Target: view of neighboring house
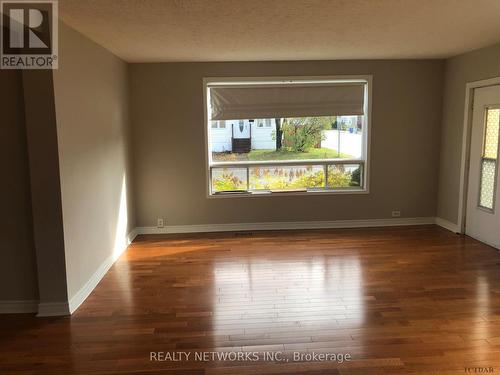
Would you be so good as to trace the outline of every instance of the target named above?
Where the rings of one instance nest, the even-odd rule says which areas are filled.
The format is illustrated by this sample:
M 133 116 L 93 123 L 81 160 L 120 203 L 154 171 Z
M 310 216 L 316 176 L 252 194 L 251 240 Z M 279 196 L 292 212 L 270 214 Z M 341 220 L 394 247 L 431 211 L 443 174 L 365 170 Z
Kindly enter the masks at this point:
M 264 149 L 273 150 L 276 148 L 276 143 L 272 136 L 275 129 L 273 119 L 258 119 L 254 120 L 241 120 L 211 121 L 211 131 L 210 135 L 212 152 L 233 152 L 233 139 L 242 141 L 238 143 L 243 145 L 243 150 L 247 152 L 251 149 L 256 150 Z
M 247 153 L 253 150 L 276 150 L 276 143 L 275 134 L 276 129 L 274 119 L 252 119 L 248 120 L 239 120 L 211 121 L 210 136 L 210 148 L 212 152 L 219 153 Z M 355 157 L 360 157 L 362 152 L 361 127 L 361 116 L 338 116 L 336 124 L 332 129 L 323 130 L 323 135 L 321 143 L 316 147 L 339 151 L 341 153 Z

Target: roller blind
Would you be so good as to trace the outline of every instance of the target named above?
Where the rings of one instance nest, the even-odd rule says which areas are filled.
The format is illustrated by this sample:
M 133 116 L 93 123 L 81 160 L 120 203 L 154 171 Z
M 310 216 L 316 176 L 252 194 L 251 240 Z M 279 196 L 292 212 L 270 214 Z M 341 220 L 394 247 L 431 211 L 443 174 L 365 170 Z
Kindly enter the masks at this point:
M 346 83 L 315 85 L 294 85 L 228 86 L 209 86 L 210 92 L 211 120 L 230 120 L 243 119 L 297 117 L 317 116 L 364 115 L 364 93 L 365 83 L 359 83 Z

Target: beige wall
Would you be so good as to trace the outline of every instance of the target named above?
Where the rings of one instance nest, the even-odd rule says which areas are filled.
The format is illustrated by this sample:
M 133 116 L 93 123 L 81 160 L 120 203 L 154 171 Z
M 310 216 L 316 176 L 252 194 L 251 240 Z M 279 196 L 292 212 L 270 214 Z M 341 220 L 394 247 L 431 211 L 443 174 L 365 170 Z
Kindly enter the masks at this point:
M 2 210 L 0 217 L 0 226 L 2 230 L 2 239 L 0 243 L 0 300 L 38 300 L 38 291 L 35 253 L 33 236 L 29 171 L 29 165 L 27 151 L 26 131 L 24 119 L 24 105 L 22 79 L 21 72 L 10 70 L 0 70 L 0 112 L 1 116 L 0 137 L 0 169 L 2 173 L 2 182 L 0 186 L 0 206 Z
M 165 218 L 167 225 L 319 220 L 389 218 L 393 209 L 400 209 L 404 217 L 423 217 L 436 215 L 436 205 L 442 96 L 443 62 L 433 60 L 407 61 L 360 61 L 195 63 L 131 64 L 130 71 L 135 182 L 136 216 L 138 226 L 154 226 L 158 217 Z M 232 76 L 337 75 L 335 74 L 373 74 L 373 103 L 370 195 L 356 195 L 301 196 L 207 199 L 202 84 L 203 77 Z
M 440 176 L 438 206 L 438 216 L 454 223 L 458 223 L 458 211 L 461 155 L 462 149 L 462 142 L 466 83 L 479 80 L 500 76 L 500 44 L 451 58 L 446 61 L 446 69 L 444 91 L 442 134 L 440 166 Z
M 131 170 L 129 166 L 129 138 L 127 65 L 109 52 L 62 23 L 59 30 L 59 69 L 54 72 L 54 83 L 60 168 L 68 296 L 70 300 L 84 286 L 107 258 L 116 254 L 124 247 L 126 235 L 135 226 L 131 196 Z
M 38 282 L 40 304 L 67 303 L 67 290 L 64 251 L 64 236 L 62 228 L 62 212 L 56 123 L 52 71 L 46 70 L 23 70 L 23 86 L 25 109 L 25 116 L 30 174 L 33 226 L 37 264 Z

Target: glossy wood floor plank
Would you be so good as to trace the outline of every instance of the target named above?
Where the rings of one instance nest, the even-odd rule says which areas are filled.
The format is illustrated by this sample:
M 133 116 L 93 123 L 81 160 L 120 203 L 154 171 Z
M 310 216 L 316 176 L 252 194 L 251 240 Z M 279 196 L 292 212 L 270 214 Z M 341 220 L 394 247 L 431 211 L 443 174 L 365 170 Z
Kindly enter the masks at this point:
M 257 232 L 242 235 L 233 233 L 157 236 L 140 236 L 115 264 L 87 300 L 71 318 L 36 318 L 30 315 L 0 316 L 0 374 L 335 374 L 344 375 L 367 374 L 454 374 L 473 373 L 475 366 L 500 372 L 500 252 L 472 239 L 456 235 L 435 226 L 417 227 L 307 231 Z M 283 361 L 265 361 L 260 353 L 257 361 L 194 361 L 194 354 L 204 351 L 226 353 L 282 352 Z M 349 353 L 353 359 L 345 363 L 313 361 L 293 357 L 314 353 Z M 188 352 L 189 360 L 177 362 L 151 362 L 150 352 Z

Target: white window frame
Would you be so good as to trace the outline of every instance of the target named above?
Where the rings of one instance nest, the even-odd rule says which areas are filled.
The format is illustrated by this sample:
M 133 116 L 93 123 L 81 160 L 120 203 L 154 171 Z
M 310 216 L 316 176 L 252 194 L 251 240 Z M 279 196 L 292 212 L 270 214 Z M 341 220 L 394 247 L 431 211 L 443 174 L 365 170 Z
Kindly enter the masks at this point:
M 336 75 L 334 76 L 295 76 L 273 77 L 203 77 L 204 132 L 205 136 L 205 154 L 206 192 L 207 198 L 230 198 L 253 197 L 267 197 L 289 195 L 329 195 L 348 194 L 352 195 L 363 194 L 369 194 L 370 180 L 370 157 L 372 106 L 372 93 L 373 75 Z M 285 161 L 232 163 L 212 163 L 212 154 L 209 150 L 209 144 L 211 127 L 209 123 L 210 114 L 208 113 L 209 93 L 209 85 L 217 84 L 221 85 L 225 84 L 232 85 L 239 83 L 250 83 L 263 85 L 305 83 L 311 84 L 338 83 L 357 83 L 362 82 L 366 84 L 364 107 L 364 123 L 362 129 L 362 155 L 360 159 L 322 159 L 300 160 L 289 162 Z M 243 192 L 235 194 L 212 193 L 211 169 L 217 167 L 237 167 L 236 163 L 241 167 L 252 165 L 281 165 L 285 166 L 300 165 L 319 165 L 326 164 L 363 164 L 363 187 L 357 188 L 329 189 L 299 192 L 295 191 L 289 192 L 284 191 L 276 192 L 265 191 L 253 192 Z

